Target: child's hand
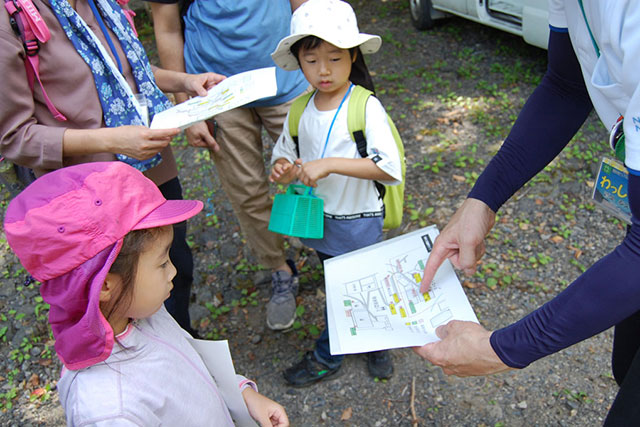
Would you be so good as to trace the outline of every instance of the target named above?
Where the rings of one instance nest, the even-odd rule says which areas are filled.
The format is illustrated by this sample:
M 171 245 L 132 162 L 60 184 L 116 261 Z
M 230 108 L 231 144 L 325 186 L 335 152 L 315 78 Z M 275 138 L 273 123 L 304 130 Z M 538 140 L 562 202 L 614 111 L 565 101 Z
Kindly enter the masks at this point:
M 317 187 L 317 180 L 324 178 L 332 172 L 330 168 L 330 159 L 318 159 L 301 164 L 301 168 L 298 174 L 298 179 L 304 184 L 311 187 Z
M 271 400 L 252 389 L 253 388 L 247 387 L 242 393 L 244 399 L 250 414 L 260 425 L 262 427 L 282 426 L 285 427 L 289 426 L 289 420 L 283 407 L 279 404 Z
M 269 181 L 274 182 L 280 183 L 287 184 L 295 179 L 299 171 L 299 167 L 301 163 L 301 159 L 297 159 L 294 164 L 284 159 L 278 159 L 274 165 L 272 169 L 271 173 L 269 177 Z

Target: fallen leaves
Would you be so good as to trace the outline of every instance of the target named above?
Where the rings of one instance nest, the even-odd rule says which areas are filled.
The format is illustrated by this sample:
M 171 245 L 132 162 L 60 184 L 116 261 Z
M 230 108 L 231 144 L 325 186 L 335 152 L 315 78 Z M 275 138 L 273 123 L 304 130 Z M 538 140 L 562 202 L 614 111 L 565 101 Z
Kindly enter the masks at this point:
M 564 240 L 564 238 L 558 235 L 554 235 L 556 236 L 552 236 L 550 239 L 552 242 L 557 244 L 563 242 Z
M 34 373 L 35 374 L 32 374 L 28 381 L 28 385 L 31 387 L 37 387 L 40 383 L 40 379 L 38 375 Z
M 348 407 L 348 408 L 344 410 L 341 416 L 341 421 L 346 421 L 350 419 L 352 417 L 353 413 L 352 407 Z
M 572 246 L 570 246 L 567 248 L 573 251 L 574 251 L 574 255 L 575 259 L 579 259 L 583 253 L 584 252 L 580 249 Z
M 473 289 L 477 287 L 477 284 L 473 282 L 469 281 L 465 281 L 461 284 L 465 287 L 471 289 Z

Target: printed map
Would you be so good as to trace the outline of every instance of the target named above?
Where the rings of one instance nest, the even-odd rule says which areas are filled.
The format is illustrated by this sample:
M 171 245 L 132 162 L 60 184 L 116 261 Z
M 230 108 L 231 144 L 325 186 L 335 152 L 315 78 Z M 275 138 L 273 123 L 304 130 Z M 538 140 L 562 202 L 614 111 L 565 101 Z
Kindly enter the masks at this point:
M 331 350 L 332 354 L 358 353 L 385 349 L 420 345 L 437 340 L 434 328 L 453 319 L 478 321 L 449 262 L 445 262 L 438 272 L 428 292 L 423 294 L 419 292 L 424 266 L 438 231 L 432 226 L 329 260 L 325 261 L 325 277 Z

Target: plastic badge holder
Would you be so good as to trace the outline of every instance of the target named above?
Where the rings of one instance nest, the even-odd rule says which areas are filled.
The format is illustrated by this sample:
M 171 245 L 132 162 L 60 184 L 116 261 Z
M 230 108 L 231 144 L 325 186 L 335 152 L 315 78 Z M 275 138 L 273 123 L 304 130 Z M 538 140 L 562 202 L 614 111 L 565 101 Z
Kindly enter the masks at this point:
M 314 188 L 301 185 L 289 185 L 286 194 L 277 194 L 274 200 L 268 229 L 274 232 L 295 237 L 320 239 L 323 237 L 324 227 L 323 200 L 313 194 Z

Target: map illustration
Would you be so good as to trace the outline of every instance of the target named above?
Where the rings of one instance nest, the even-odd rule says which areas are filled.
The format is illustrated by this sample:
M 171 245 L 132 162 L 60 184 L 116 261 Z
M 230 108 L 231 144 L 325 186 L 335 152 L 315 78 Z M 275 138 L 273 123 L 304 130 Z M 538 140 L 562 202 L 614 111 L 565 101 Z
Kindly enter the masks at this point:
M 441 267 L 428 292 L 422 294 L 419 290 L 425 263 L 438 231 L 433 226 L 325 261 L 325 274 L 330 340 L 332 354 L 354 353 L 401 347 L 420 345 L 437 340 L 434 328 L 453 319 L 478 321 L 448 260 Z
M 155 115 L 151 124 L 151 129 L 186 128 L 197 122 L 205 120 L 221 113 L 257 100 L 275 95 L 277 91 L 277 86 L 274 66 L 240 73 L 227 78 L 209 90 L 207 96 L 202 97 L 197 96 Z

